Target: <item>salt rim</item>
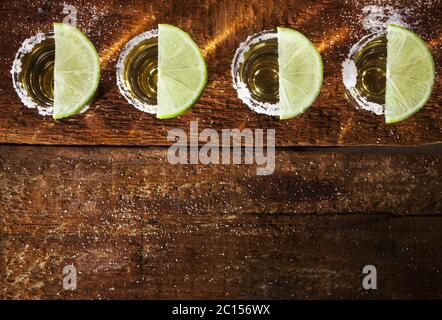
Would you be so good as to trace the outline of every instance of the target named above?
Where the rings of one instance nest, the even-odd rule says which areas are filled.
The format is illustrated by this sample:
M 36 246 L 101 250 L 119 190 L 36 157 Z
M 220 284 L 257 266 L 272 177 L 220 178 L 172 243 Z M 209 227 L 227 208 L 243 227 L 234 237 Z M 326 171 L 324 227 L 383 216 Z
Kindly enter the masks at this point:
M 22 60 L 26 54 L 30 53 L 34 48 L 38 44 L 47 39 L 54 38 L 54 33 L 40 33 L 39 31 L 36 35 L 24 40 L 15 57 L 12 67 L 10 71 L 12 78 L 13 86 L 19 97 L 22 103 L 27 107 L 31 109 L 37 109 L 39 114 L 43 116 L 53 115 L 53 106 L 48 107 L 46 106 L 42 106 L 35 102 L 33 98 L 29 95 L 23 84 L 19 79 L 19 75 L 22 71 Z
M 385 31 L 380 31 L 363 37 L 360 41 L 353 45 L 349 52 L 348 57 L 342 64 L 342 71 L 343 81 L 346 89 L 352 99 L 358 104 L 360 108 L 375 113 L 376 115 L 380 115 L 384 114 L 384 106 L 380 104 L 373 102 L 369 101 L 365 98 L 357 94 L 355 90 L 355 86 L 357 82 L 357 77 L 358 73 L 357 68 L 353 59 L 353 56 L 369 42 L 374 39 L 381 37 L 386 35 Z
M 277 39 L 279 34 L 274 30 L 266 30 L 248 37 L 245 41 L 240 44 L 235 53 L 231 66 L 231 72 L 233 80 L 233 86 L 236 90 L 239 98 L 251 109 L 257 113 L 264 114 L 271 116 L 279 116 L 279 103 L 271 103 L 259 101 L 253 98 L 249 89 L 246 84 L 241 80 L 239 71 L 242 63 L 243 65 L 245 58 L 245 54 L 249 51 L 251 46 L 259 42 L 271 39 Z
M 142 101 L 130 94 L 129 89 L 128 89 L 124 80 L 124 71 L 125 61 L 129 53 L 142 41 L 157 37 L 158 37 L 158 29 L 152 29 L 154 30 L 147 31 L 131 39 L 124 47 L 120 54 L 119 59 L 116 66 L 116 72 L 117 84 L 120 92 L 122 96 L 124 96 L 127 101 L 136 108 L 141 111 L 153 114 L 157 113 L 158 105 L 151 105 L 143 101 Z

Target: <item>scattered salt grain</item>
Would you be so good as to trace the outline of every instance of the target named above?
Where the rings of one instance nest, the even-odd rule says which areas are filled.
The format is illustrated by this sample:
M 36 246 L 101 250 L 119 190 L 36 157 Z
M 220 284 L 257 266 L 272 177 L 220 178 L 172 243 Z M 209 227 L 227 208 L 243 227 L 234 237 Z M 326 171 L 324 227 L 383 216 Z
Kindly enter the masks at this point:
M 408 28 L 412 28 L 403 20 L 410 15 L 410 9 L 397 9 L 389 5 L 384 6 L 374 5 L 366 5 L 362 10 L 364 17 L 363 21 L 362 21 L 364 29 L 370 32 L 379 32 L 385 30 L 389 24 L 396 24 Z

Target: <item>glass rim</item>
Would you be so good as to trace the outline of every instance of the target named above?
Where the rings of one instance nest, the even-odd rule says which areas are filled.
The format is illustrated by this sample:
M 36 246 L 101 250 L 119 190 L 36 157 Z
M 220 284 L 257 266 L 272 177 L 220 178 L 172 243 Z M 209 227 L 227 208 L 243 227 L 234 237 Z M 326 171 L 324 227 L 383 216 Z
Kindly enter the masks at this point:
M 54 39 L 55 37 L 54 32 L 50 32 L 46 33 L 39 32 L 34 35 L 24 40 L 21 45 L 16 54 L 10 71 L 12 78 L 14 88 L 22 103 L 28 108 L 33 109 L 37 109 L 39 114 L 44 116 L 48 116 L 53 114 L 53 106 L 43 106 L 38 103 L 33 97 L 28 94 L 28 92 L 23 84 L 20 80 L 19 77 L 22 71 L 22 61 L 24 57 L 28 54 L 32 52 L 36 46 L 40 44 L 44 41 L 48 39 Z
M 252 110 L 257 113 L 264 114 L 271 116 L 279 116 L 279 102 L 273 103 L 259 101 L 252 96 L 251 92 L 246 83 L 243 82 L 240 77 L 240 70 L 245 58 L 245 54 L 249 51 L 251 46 L 265 40 L 276 39 L 278 38 L 277 30 L 273 29 L 271 30 L 265 30 L 254 34 L 250 36 L 243 42 L 239 45 L 234 55 L 231 66 L 231 73 L 233 81 L 233 86 L 237 92 L 238 98 Z
M 374 113 L 377 115 L 384 115 L 384 104 L 380 104 L 376 102 L 370 101 L 358 94 L 354 85 L 350 87 L 346 84 L 344 72 L 345 68 L 343 68 L 342 73 L 344 88 L 345 96 L 348 102 L 355 107 L 363 109 Z M 386 30 L 381 30 L 364 36 L 350 48 L 347 58 L 346 57 L 345 62 L 350 62 L 356 69 L 356 77 L 357 79 L 358 72 L 357 67 L 354 60 L 355 57 L 369 42 L 379 38 L 385 37 L 387 34 Z
M 158 104 L 149 104 L 143 101 L 131 94 L 128 88 L 124 79 L 124 74 L 125 70 L 126 60 L 131 51 L 139 44 L 143 41 L 148 40 L 154 38 L 158 38 L 158 29 L 151 29 L 153 30 L 146 31 L 134 37 L 127 42 L 121 51 L 116 66 L 116 74 L 117 84 L 120 93 L 129 103 L 140 111 L 152 114 L 156 114 L 158 109 Z

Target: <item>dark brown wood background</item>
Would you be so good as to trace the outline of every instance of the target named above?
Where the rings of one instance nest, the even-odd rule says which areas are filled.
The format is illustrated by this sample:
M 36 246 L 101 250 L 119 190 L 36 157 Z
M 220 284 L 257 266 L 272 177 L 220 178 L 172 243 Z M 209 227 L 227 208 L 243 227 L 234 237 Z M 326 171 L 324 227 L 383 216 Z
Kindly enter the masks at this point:
M 431 100 L 415 117 L 396 125 L 385 125 L 382 118 L 348 105 L 343 96 L 341 65 L 351 45 L 365 33 L 361 24 L 361 9 L 371 1 L 221 1 L 135 0 L 131 1 L 69 1 L 78 8 L 79 27 L 90 36 L 100 53 L 103 69 L 102 82 L 94 106 L 86 114 L 57 122 L 22 106 L 13 89 L 9 72 L 14 55 L 23 40 L 39 31 L 50 31 L 52 22 L 62 20 L 63 1 L 1 1 L 0 6 L 0 178 L 0 298 L 140 298 L 144 299 L 207 298 L 442 298 L 442 149 L 440 145 L 413 147 L 442 142 L 442 82 L 439 76 Z M 296 28 L 311 38 L 321 52 L 325 66 L 324 86 L 320 97 L 308 112 L 296 119 L 284 121 L 254 113 L 240 102 L 231 84 L 230 63 L 237 46 L 250 34 L 280 25 Z M 209 83 L 199 103 L 189 112 L 177 119 L 160 121 L 131 107 L 119 94 L 115 82 L 115 65 L 120 49 L 133 36 L 156 27 L 158 23 L 171 23 L 189 32 L 204 51 L 209 66 Z M 274 175 L 263 177 L 256 176 L 254 165 L 194 165 L 172 166 L 167 161 L 167 132 L 172 128 L 187 128 L 191 120 L 198 120 L 200 129 L 275 128 L 277 137 L 276 168 Z M 442 3 L 425 0 L 413 13 L 413 26 L 430 45 L 440 74 L 442 58 Z M 362 267 L 368 264 L 376 265 L 379 275 L 378 290 L 367 291 L 362 288 Z M 79 272 L 77 291 L 66 291 L 62 289 L 63 266 L 73 263 Z M 384 1 L 399 8 L 412 7 L 413 1 Z M 389 147 L 360 147 L 381 144 Z

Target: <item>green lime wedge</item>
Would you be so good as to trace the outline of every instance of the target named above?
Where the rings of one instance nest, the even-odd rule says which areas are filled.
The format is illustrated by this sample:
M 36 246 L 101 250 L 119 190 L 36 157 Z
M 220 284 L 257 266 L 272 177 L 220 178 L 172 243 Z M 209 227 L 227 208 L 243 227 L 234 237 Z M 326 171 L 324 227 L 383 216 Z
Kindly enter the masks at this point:
M 288 28 L 282 28 L 278 27 L 278 56 L 279 71 L 280 119 L 289 119 L 298 116 L 307 110 L 313 103 L 319 94 L 322 85 L 323 77 L 323 68 L 321 56 L 309 39 L 299 32 Z
M 79 113 L 92 99 L 98 87 L 100 76 L 100 62 L 98 54 L 95 48 L 89 39 L 80 31 L 76 28 L 67 24 L 59 23 L 54 23 L 55 45 L 54 90 L 54 102 L 53 119 L 60 119 Z
M 207 82 L 207 70 L 204 58 L 200 50 L 196 44 L 187 33 L 176 27 L 165 24 L 160 24 L 158 38 L 159 61 L 158 86 L 157 97 L 158 105 L 157 118 L 162 119 L 172 118 L 182 114 L 194 105 L 202 93 Z
M 430 98 L 435 79 L 435 65 L 430 51 L 423 40 L 413 32 L 397 25 L 389 25 L 387 31 L 387 72 L 386 87 L 385 110 L 385 119 L 386 123 L 393 123 L 401 121 L 411 116 L 421 109 Z

